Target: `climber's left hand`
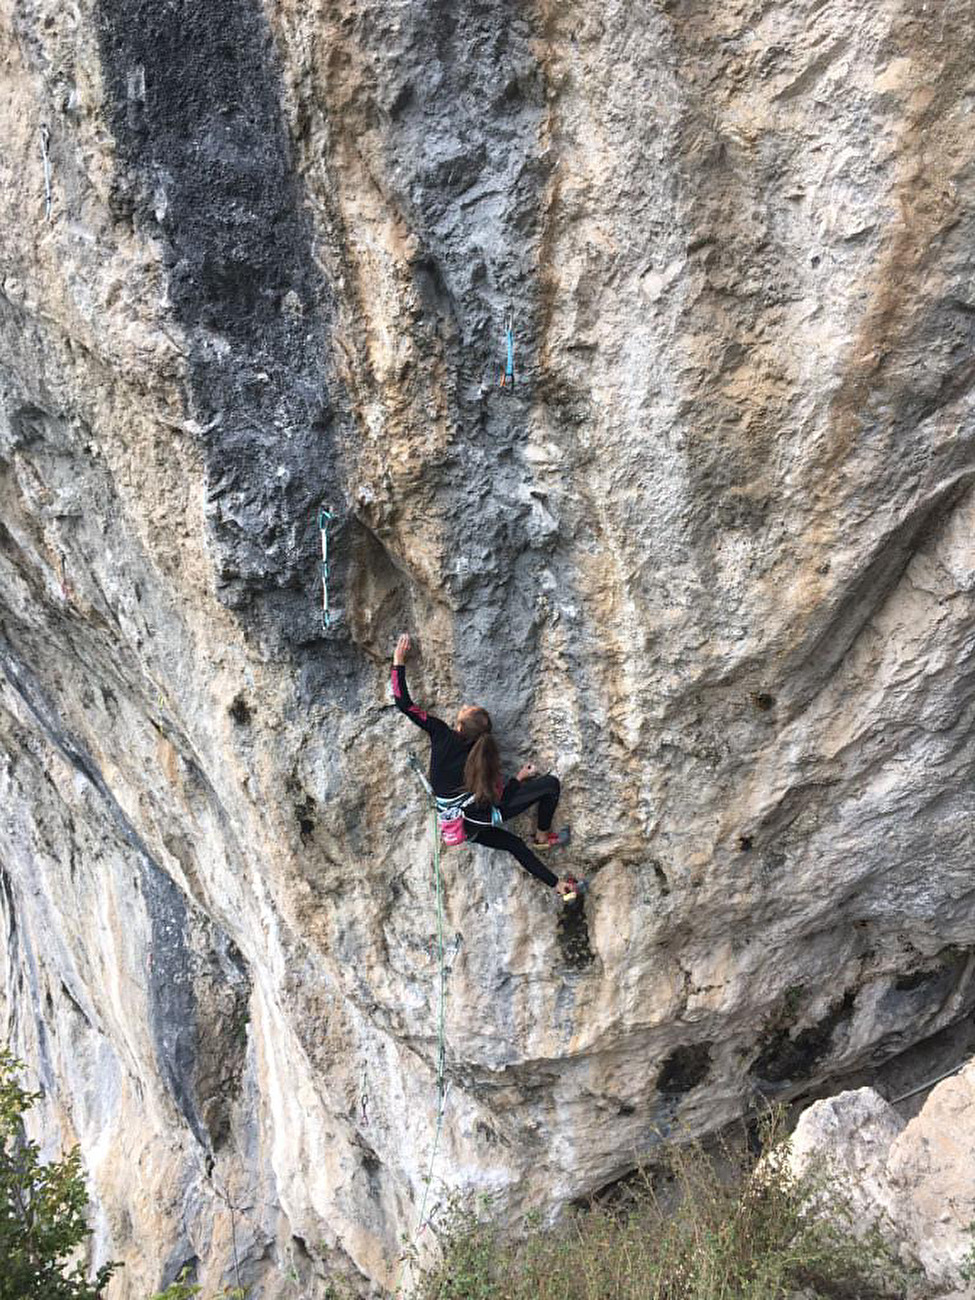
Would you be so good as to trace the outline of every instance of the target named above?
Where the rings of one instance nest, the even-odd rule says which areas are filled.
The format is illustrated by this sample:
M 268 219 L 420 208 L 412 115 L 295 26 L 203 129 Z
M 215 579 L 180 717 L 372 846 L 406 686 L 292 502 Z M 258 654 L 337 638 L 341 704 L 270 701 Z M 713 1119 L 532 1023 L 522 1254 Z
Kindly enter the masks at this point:
M 399 637 L 394 651 L 393 660 L 394 665 L 401 666 L 405 664 L 411 648 L 411 640 L 409 634 L 404 633 Z

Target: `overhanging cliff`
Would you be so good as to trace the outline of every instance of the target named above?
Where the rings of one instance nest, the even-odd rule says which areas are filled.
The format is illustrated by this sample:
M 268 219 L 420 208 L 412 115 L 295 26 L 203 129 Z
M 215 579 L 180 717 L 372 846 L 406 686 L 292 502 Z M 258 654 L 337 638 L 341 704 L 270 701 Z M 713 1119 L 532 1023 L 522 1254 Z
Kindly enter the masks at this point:
M 972 877 L 975 672 L 975 295 L 975 7 L 889 0 L 854 12 L 846 3 L 390 4 L 3 0 L 0 40 L 0 905 L 3 915 L 3 1026 L 46 1094 L 39 1113 L 52 1146 L 81 1141 L 98 1210 L 97 1251 L 127 1261 L 112 1294 L 141 1298 L 189 1261 L 209 1287 L 229 1274 L 232 1226 L 245 1276 L 266 1298 L 315 1291 L 334 1270 L 388 1284 L 423 1195 L 436 1124 L 437 968 L 429 822 L 406 755 L 423 747 L 389 705 L 386 664 L 398 631 L 419 634 L 413 693 L 437 712 L 474 700 L 490 708 L 512 764 L 528 757 L 559 772 L 575 840 L 566 862 L 592 879 L 582 924 L 566 927 L 555 899 L 503 856 L 467 849 L 446 857 L 448 1103 L 434 1186 L 494 1193 L 500 1213 L 549 1212 L 626 1171 L 676 1125 L 702 1132 L 775 1095 L 874 1063 L 970 1013 L 975 1001 L 975 882 Z M 318 503 L 332 507 L 331 627 L 320 628 Z M 497 388 L 507 310 L 515 332 L 516 386 Z

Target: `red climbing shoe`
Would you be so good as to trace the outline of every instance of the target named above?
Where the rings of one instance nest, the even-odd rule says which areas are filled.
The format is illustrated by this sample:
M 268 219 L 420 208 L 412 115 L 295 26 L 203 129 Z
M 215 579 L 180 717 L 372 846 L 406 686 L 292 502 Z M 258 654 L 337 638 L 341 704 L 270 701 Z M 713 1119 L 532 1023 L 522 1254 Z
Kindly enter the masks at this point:
M 533 839 L 533 847 L 537 850 L 545 851 L 552 848 L 561 847 L 568 845 L 571 838 L 571 833 L 569 827 L 564 827 L 559 832 L 551 831 L 547 832 L 547 839 L 543 840 Z
M 569 875 L 559 882 L 558 891 L 564 904 L 571 905 L 580 901 L 587 888 L 586 882 Z M 566 885 L 567 889 L 559 888 Z

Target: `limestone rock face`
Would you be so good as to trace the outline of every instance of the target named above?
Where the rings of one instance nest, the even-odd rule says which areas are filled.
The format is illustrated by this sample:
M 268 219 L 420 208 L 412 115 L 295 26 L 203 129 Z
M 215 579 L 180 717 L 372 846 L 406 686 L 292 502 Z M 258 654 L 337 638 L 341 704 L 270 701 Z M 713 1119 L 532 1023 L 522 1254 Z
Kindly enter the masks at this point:
M 930 1281 L 940 1286 L 964 1286 L 963 1267 L 975 1248 L 972 1226 L 975 1215 L 975 1062 L 971 1062 L 960 1074 L 938 1084 L 916 1116 L 907 1122 L 870 1087 L 848 1092 L 813 1104 L 801 1115 L 793 1137 L 791 1160 L 796 1168 L 823 1161 L 843 1172 L 857 1208 L 866 1221 L 880 1221 L 921 1265 Z
M 240 1278 L 264 1297 L 322 1294 L 332 1274 L 389 1286 L 429 1185 L 427 1212 L 451 1189 L 491 1193 L 498 1214 L 551 1213 L 645 1158 L 676 1124 L 700 1132 L 742 1113 L 758 1093 L 785 1095 L 888 1057 L 968 1014 L 975 1003 L 975 881 L 972 876 L 975 676 L 975 278 L 975 5 L 914 0 L 537 4 L 291 0 L 0 0 L 0 869 L 2 1026 L 46 1096 L 34 1119 L 53 1148 L 81 1142 L 97 1211 L 96 1256 L 125 1260 L 112 1293 L 141 1298 L 187 1263 L 207 1289 Z M 447 1111 L 436 1152 L 438 966 L 429 815 L 406 759 L 425 739 L 391 708 L 386 666 L 395 635 L 418 634 L 413 694 L 438 713 L 475 700 L 491 709 L 511 767 L 528 758 L 560 774 L 574 843 L 562 862 L 592 880 L 583 916 L 566 924 L 555 898 L 504 856 L 466 848 L 444 859 Z M 330 627 L 321 629 L 317 509 L 331 507 Z M 496 386 L 508 310 L 515 335 L 515 388 Z

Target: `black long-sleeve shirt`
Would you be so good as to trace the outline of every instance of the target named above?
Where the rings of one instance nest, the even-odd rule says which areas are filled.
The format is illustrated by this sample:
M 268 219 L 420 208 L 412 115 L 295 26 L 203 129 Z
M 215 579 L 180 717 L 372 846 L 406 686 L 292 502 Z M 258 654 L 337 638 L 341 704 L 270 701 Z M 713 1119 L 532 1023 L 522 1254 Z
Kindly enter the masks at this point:
M 431 741 L 429 780 L 435 794 L 443 799 L 464 794 L 464 767 L 473 742 L 468 740 L 441 720 L 416 706 L 409 695 L 406 679 L 405 666 L 394 664 L 392 670 L 392 686 L 396 707 L 416 725 L 426 731 Z
M 435 794 L 443 798 L 461 797 L 466 791 L 464 783 L 464 768 L 473 743 L 437 717 L 426 712 L 414 704 L 409 694 L 406 679 L 405 666 L 394 664 L 392 668 L 392 687 L 396 707 L 415 724 L 428 733 L 431 741 L 429 780 Z M 498 790 L 498 802 L 518 788 L 519 782 L 511 777 L 502 790 Z

